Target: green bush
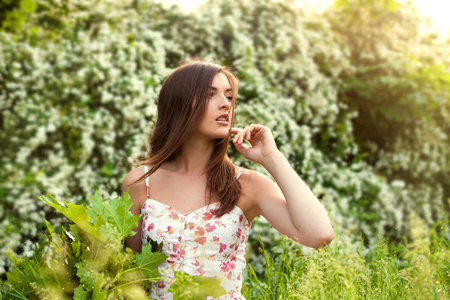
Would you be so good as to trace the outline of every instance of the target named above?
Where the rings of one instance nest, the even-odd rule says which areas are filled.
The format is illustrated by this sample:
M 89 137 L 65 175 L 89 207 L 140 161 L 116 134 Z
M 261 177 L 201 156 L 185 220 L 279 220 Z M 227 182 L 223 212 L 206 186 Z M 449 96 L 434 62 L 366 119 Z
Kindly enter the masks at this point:
M 448 174 L 448 121 L 448 91 L 446 83 L 426 90 L 429 76 L 435 83 L 446 77 L 447 65 L 426 60 L 422 54 L 417 60 L 424 68 L 414 67 L 401 48 L 395 47 L 386 52 L 366 52 L 375 59 L 357 60 L 360 54 L 349 42 L 360 41 L 365 36 L 344 40 L 344 29 L 336 25 L 340 19 L 349 20 L 349 9 L 332 10 L 333 16 L 314 14 L 280 1 L 247 1 L 215 0 L 191 13 L 148 1 L 121 2 L 48 1 L 38 0 L 35 13 L 25 17 L 26 26 L 13 32 L 0 32 L 0 142 L 2 149 L 0 160 L 0 194 L 2 205 L 0 209 L 0 249 L 30 256 L 45 226 L 43 217 L 56 226 L 65 221 L 41 202 L 36 201 L 37 195 L 50 193 L 71 203 L 81 203 L 97 188 L 103 197 L 113 198 L 119 194 L 122 178 L 132 167 L 129 157 L 138 157 L 144 152 L 155 114 L 157 94 L 163 80 L 182 59 L 197 56 L 232 66 L 240 79 L 240 94 L 236 110 L 236 126 L 257 122 L 272 127 L 277 144 L 329 211 L 334 225 L 356 239 L 362 234 L 368 246 L 375 243 L 377 235 L 388 235 L 398 240 L 408 232 L 408 214 L 414 210 L 430 225 L 444 218 L 449 197 Z M 378 0 L 364 6 L 364 30 L 382 35 L 386 30 L 371 25 L 379 18 L 394 14 L 403 20 L 416 20 L 416 14 L 402 7 L 394 11 L 378 6 Z M 272 239 L 264 241 L 268 245 L 279 237 L 262 218 L 253 229 Z M 256 271 L 261 272 L 264 260 L 256 251 L 258 243 L 253 235 L 249 241 Z M 246 161 L 230 147 L 229 154 L 236 163 L 267 173 L 262 167 Z M 388 118 L 396 110 L 414 111 L 414 127 L 407 130 L 406 116 Z M 425 94 L 425 103 L 405 101 L 420 92 Z M 387 132 L 385 139 L 371 138 L 371 133 Z M 0 254 L 0 273 L 6 270 L 4 255 Z M 428 46 L 428 41 L 417 39 L 416 47 Z M 427 47 L 431 57 L 441 47 Z M 393 99 L 392 110 L 381 110 L 389 104 L 386 99 Z M 380 110 L 382 117 L 377 120 L 368 117 Z M 389 92 L 385 99 L 377 94 L 379 89 Z M 415 87 L 409 95 L 404 82 Z M 357 34 L 357 26 L 348 29 L 349 34 Z M 395 43 L 397 36 L 393 35 L 385 39 Z M 398 133 L 390 129 L 393 125 L 402 128 Z M 443 104 L 436 108 L 434 104 L 442 98 Z M 370 124 L 361 132 L 360 124 Z M 373 15 L 370 4 L 378 9 Z
M 45 40 L 33 47 L 26 42 L 16 42 L 10 34 L 0 33 L 1 73 L 0 94 L 2 128 L 0 135 L 2 148 L 0 189 L 2 197 L 2 221 L 0 226 L 3 233 L 0 242 L 1 249 L 18 249 L 28 256 L 39 233 L 44 228 L 43 215 L 54 224 L 59 224 L 59 217 L 37 200 L 36 195 L 46 193 L 65 199 L 71 203 L 81 202 L 97 188 L 105 195 L 115 195 L 119 194 L 122 177 L 131 166 L 127 158 L 143 151 L 156 108 L 155 103 L 158 88 L 166 71 L 160 57 L 164 56 L 158 32 L 136 28 L 140 40 L 130 41 L 127 31 L 114 30 L 104 21 L 95 22 L 89 21 L 89 27 L 73 36 L 57 42 Z M 98 6 L 92 12 L 75 11 L 79 22 L 85 21 L 98 10 L 107 13 L 106 7 Z M 128 21 L 133 22 L 132 10 L 121 12 L 128 15 Z M 109 20 L 119 17 L 110 12 Z
M 450 126 L 448 120 L 450 112 L 450 58 L 448 54 L 448 43 L 439 40 L 439 36 L 428 24 L 411 3 L 399 6 L 395 1 L 365 1 L 361 0 L 349 1 L 336 1 L 337 10 L 327 14 L 333 29 L 339 34 L 341 42 L 350 52 L 354 71 L 343 76 L 344 83 L 339 90 L 339 98 L 358 114 L 357 118 L 352 119 L 355 139 L 359 148 L 359 154 L 365 155 L 365 161 L 372 165 L 377 173 L 382 174 L 390 181 L 402 180 L 412 193 L 428 193 L 402 205 L 405 212 L 416 211 L 430 224 L 440 219 L 440 207 L 450 212 L 450 175 L 448 171 L 450 167 Z

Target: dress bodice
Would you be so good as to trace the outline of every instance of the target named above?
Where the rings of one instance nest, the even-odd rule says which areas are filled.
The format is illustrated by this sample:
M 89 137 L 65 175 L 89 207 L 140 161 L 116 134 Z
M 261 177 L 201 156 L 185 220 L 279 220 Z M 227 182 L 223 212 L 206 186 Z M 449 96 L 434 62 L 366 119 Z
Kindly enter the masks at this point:
M 152 287 L 150 295 L 151 299 L 172 299 L 172 293 L 167 291 L 174 280 L 174 271 L 182 271 L 192 275 L 200 275 L 218 278 L 227 293 L 217 299 L 246 299 L 241 295 L 242 279 L 242 273 L 246 264 L 247 239 L 250 233 L 251 223 L 247 220 L 243 211 L 237 205 L 229 212 L 218 218 L 211 213 L 221 205 L 217 202 L 200 208 L 186 215 L 182 214 L 170 206 L 150 198 L 147 191 L 147 199 L 141 209 L 143 217 L 141 236 L 143 246 L 151 239 L 162 246 L 162 253 L 168 256 L 167 260 L 160 265 L 166 279 L 152 283 Z M 216 299 L 211 296 L 207 299 Z M 146 183 L 148 190 L 148 179 Z

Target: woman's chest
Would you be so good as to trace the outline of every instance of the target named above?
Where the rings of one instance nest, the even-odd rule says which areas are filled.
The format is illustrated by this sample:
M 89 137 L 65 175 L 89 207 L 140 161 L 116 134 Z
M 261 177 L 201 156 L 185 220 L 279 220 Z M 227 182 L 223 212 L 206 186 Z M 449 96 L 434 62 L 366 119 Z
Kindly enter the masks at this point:
M 157 201 L 150 199 L 144 203 L 141 211 L 143 215 L 142 230 L 142 240 L 144 245 L 151 240 L 159 244 L 163 244 L 165 248 L 169 247 L 171 252 L 173 248 L 180 249 L 187 249 L 196 248 L 200 246 L 207 248 L 214 253 L 226 253 L 236 250 L 243 245 L 245 246 L 250 230 L 250 225 L 240 207 L 235 207 L 233 210 L 219 218 L 214 217 L 212 213 L 217 207 L 218 203 L 200 208 L 188 214 L 184 215 L 180 213 L 171 207 Z
M 175 209 L 179 213 L 184 215 L 204 206 L 208 203 L 218 201 L 215 199 L 210 199 L 210 195 L 206 190 L 206 176 L 192 177 L 185 176 L 165 170 L 158 170 L 154 175 L 150 176 L 148 187 L 149 185 L 147 196 L 153 200 Z

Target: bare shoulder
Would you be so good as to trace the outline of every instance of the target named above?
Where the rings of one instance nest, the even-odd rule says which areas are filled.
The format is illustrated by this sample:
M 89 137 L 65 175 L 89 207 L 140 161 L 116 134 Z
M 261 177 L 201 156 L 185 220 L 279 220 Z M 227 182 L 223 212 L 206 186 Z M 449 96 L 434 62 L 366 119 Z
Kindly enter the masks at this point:
M 241 186 L 241 197 L 239 203 L 241 207 L 245 212 L 247 219 L 251 220 L 255 217 L 259 215 L 264 214 L 262 212 L 260 203 L 262 199 L 271 198 L 273 197 L 278 198 L 282 198 L 282 193 L 278 186 L 272 179 L 265 175 L 257 171 L 249 169 L 246 169 L 241 175 L 239 179 Z
M 270 187 L 277 186 L 274 181 L 267 176 L 257 171 L 249 169 L 245 169 L 245 172 L 243 172 L 239 180 L 240 181 L 242 186 L 244 186 L 246 190 L 251 191 L 253 195 L 253 193 L 257 193 L 266 187 Z
M 138 179 L 144 175 L 144 168 L 142 167 L 138 167 L 132 170 L 124 177 L 122 185 L 122 191 L 124 192 L 131 187 L 132 187 L 135 185 L 140 183 L 141 182 L 135 183 Z
M 138 181 L 144 174 L 144 167 L 137 167 L 131 171 L 124 177 L 122 185 L 122 193 L 128 192 L 130 196 L 134 203 L 139 204 L 143 204 L 146 198 L 146 191 L 145 180 Z

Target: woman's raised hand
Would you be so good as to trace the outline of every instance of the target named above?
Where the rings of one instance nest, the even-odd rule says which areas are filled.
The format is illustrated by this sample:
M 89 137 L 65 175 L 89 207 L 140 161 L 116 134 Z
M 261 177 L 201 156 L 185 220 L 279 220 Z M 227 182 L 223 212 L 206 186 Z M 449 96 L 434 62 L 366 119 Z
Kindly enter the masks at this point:
M 237 128 L 231 128 L 230 133 L 235 135 L 232 140 L 236 149 L 242 154 L 245 158 L 257 163 L 264 165 L 264 160 L 272 154 L 279 152 L 275 142 L 272 134 L 270 128 L 265 126 L 256 124 L 251 125 L 247 126 L 243 129 Z M 247 148 L 243 146 L 244 140 L 248 140 L 252 147 Z

